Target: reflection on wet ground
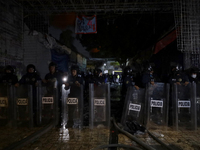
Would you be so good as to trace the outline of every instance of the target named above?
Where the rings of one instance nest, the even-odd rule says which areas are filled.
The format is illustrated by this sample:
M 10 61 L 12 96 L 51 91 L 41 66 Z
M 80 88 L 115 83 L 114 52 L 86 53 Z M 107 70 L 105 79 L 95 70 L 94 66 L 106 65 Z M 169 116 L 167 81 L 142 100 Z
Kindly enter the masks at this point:
M 99 128 L 89 129 L 87 126 L 82 129 L 62 128 L 54 128 L 49 131 L 34 141 L 21 148 L 21 150 L 90 150 L 100 145 L 105 145 L 109 144 L 109 138 L 110 130 L 108 129 Z M 163 128 L 155 127 L 154 129 L 148 130 L 156 137 L 166 144 L 170 145 L 176 150 L 180 149 L 185 150 L 200 150 L 200 141 L 199 143 L 200 135 L 200 128 L 196 131 L 183 130 L 173 131 L 170 127 L 166 127 L 164 131 Z M 1 139 L 0 148 L 2 149 L 4 148 L 13 142 L 24 138 L 39 129 L 34 128 L 33 130 L 23 128 L 14 130 L 8 128 L 3 130 L 1 129 Z M 155 148 L 155 149 L 162 150 L 161 146 L 146 133 L 146 132 L 144 133 L 136 134 L 135 136 L 145 143 Z M 119 133 L 118 138 L 118 144 L 123 144 L 136 147 L 142 149 L 137 143 L 133 141 L 124 134 Z M 124 148 L 117 148 L 122 150 L 126 148 Z
M 37 131 L 43 127 L 33 128 L 29 128 L 23 127 L 19 128 L 18 126 L 18 128 L 4 127 L 0 127 L 0 149 L 2 149 L 6 147 L 15 142 L 17 142 L 23 139 Z

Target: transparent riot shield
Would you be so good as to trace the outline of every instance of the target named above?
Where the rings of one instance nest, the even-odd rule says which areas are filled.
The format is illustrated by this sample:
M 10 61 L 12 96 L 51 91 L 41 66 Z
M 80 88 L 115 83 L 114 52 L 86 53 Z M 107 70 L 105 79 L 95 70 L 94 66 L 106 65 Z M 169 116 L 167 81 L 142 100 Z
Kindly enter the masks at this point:
M 135 121 L 140 124 L 143 125 L 144 114 L 143 109 L 144 111 L 144 105 L 145 93 L 145 89 L 142 89 L 142 88 L 138 90 L 133 86 L 130 86 L 127 91 L 122 115 L 121 122 L 121 123 L 124 127 L 128 121 L 129 122 Z
M 156 82 L 154 85 L 153 85 L 149 83 L 148 84 L 146 88 L 146 92 L 145 109 L 146 123 L 146 128 L 149 129 L 151 128 L 155 128 L 155 126 L 159 126 L 165 128 L 167 127 L 168 123 L 168 115 L 169 97 L 169 84 L 161 83 Z
M 196 110 L 197 114 L 196 112 L 197 116 L 196 115 L 197 118 L 197 126 L 200 127 L 200 84 L 196 84 Z
M 12 119 L 13 110 L 12 95 L 13 95 L 12 92 L 13 87 L 11 85 L 3 84 L 4 83 L 0 84 L 0 126 L 3 126 L 8 125 L 9 121 L 10 123 Z M 11 123 L 10 126 L 12 125 Z
M 15 125 L 16 127 L 19 126 L 33 127 L 33 106 L 34 107 L 36 107 L 36 96 L 34 99 L 34 104 L 33 101 L 33 91 L 34 93 L 32 86 L 30 85 L 20 85 L 19 87 L 15 87 L 14 94 L 14 102 L 15 100 L 14 108 L 14 112 L 17 112 L 14 115 Z M 35 109 L 37 108 L 34 108 Z
M 94 84 L 90 84 L 89 87 L 89 126 L 92 130 L 95 127 L 101 126 L 107 128 L 111 127 L 110 126 L 110 85 L 108 84 L 103 84 L 98 86 L 94 86 Z
M 54 121 L 55 125 L 58 124 L 58 92 L 56 87 L 55 89 L 55 82 L 49 82 L 51 83 L 44 84 L 39 86 L 38 89 L 38 109 L 39 107 L 38 112 L 37 118 L 38 124 L 43 124 L 43 125 L 48 123 L 52 121 Z
M 173 84 L 172 94 L 173 120 L 173 128 L 174 130 L 178 130 L 179 128 L 184 129 L 190 130 L 194 130 L 196 125 L 195 121 L 196 107 L 196 99 L 195 90 L 193 90 L 197 88 L 193 87 L 196 85 L 194 83 L 190 84 L 186 85 L 188 86 L 182 85 Z
M 83 86 L 78 86 L 74 84 L 72 85 L 71 85 L 69 90 L 65 90 L 65 86 L 63 84 L 62 89 L 62 125 L 67 127 L 70 128 L 82 128 L 83 126 Z

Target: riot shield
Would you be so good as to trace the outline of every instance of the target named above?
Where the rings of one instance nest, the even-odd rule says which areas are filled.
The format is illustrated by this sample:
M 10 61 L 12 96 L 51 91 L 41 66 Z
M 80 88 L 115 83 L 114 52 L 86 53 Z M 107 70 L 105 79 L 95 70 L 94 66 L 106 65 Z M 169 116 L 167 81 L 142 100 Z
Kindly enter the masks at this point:
M 0 85 L 0 126 L 4 126 L 8 124 L 12 119 L 13 110 L 12 95 L 13 95 L 12 92 L 12 88 L 14 88 L 10 85 L 8 85 L 3 83 L 1 84 Z M 11 123 L 10 126 L 12 125 Z
M 179 128 L 183 129 L 187 129 L 192 130 L 196 128 L 195 118 L 196 108 L 196 98 L 195 92 L 197 92 L 193 89 L 196 89 L 194 83 L 189 83 L 187 86 L 183 85 L 179 85 L 175 84 L 173 85 L 172 94 L 173 120 L 173 128 L 174 130 L 178 130 Z
M 168 123 L 168 115 L 169 97 L 169 84 L 161 83 L 156 82 L 154 85 L 153 85 L 149 83 L 148 84 L 146 87 L 146 94 L 145 107 L 146 124 L 145 122 L 146 126 L 147 129 L 154 128 L 156 127 L 154 126 L 159 126 L 165 128 L 167 127 Z
M 65 90 L 65 86 L 63 84 L 62 89 L 62 125 L 67 127 L 70 128 L 82 128 L 83 124 L 83 86 L 78 86 L 74 84 L 72 85 L 71 85 L 69 90 Z
M 144 111 L 143 113 L 144 108 L 145 90 L 146 89 L 142 89 L 142 88 L 138 90 L 133 86 L 130 86 L 127 91 L 122 115 L 121 122 L 121 123 L 124 127 L 128 121 L 129 122 L 135 121 L 140 124 L 142 125 L 143 123 Z
M 196 115 L 197 118 L 197 126 L 200 127 L 200 84 L 196 84 L 196 110 L 197 114 L 196 112 L 197 116 Z
M 36 107 L 36 98 L 34 98 L 34 104 L 33 101 L 33 89 L 31 85 L 20 85 L 19 87 L 15 87 L 14 90 L 14 102 L 15 100 L 14 108 L 14 112 L 17 112 L 14 115 L 15 125 L 16 127 L 19 126 L 33 127 L 33 106 L 34 107 Z M 35 109 L 37 108 L 34 108 Z
M 110 127 L 110 85 L 108 84 L 104 84 L 96 86 L 93 85 L 95 84 L 90 84 L 89 87 L 89 126 L 92 130 L 95 127 L 102 126 L 108 128 Z
M 50 82 L 52 83 L 45 84 L 38 86 L 38 105 L 38 111 L 37 120 L 38 124 L 46 124 L 50 122 L 50 121 L 54 121 L 56 126 L 57 123 L 58 125 L 58 92 L 56 87 L 55 89 L 54 82 Z

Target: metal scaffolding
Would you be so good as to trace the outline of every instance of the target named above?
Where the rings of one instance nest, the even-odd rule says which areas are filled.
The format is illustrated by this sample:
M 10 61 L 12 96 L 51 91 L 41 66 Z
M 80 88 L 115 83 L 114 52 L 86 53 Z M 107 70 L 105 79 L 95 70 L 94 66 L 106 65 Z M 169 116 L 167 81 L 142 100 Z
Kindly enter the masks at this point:
M 107 13 L 112 12 L 116 14 L 120 14 L 137 12 L 161 11 L 160 12 L 164 13 L 165 12 L 172 12 L 173 10 L 172 0 L 161 0 L 163 1 L 157 0 L 106 0 L 16 0 L 17 2 L 22 4 L 24 7 L 25 11 L 32 13 L 36 12 L 40 14 L 46 12 L 48 13 L 75 12 L 78 14 L 83 14 L 87 15 L 100 14 L 104 15 Z
M 177 49 L 184 53 L 184 63 L 185 69 L 189 68 L 193 66 L 200 68 L 200 61 L 199 63 L 200 57 L 200 1 L 198 0 L 175 0 L 173 1 L 174 11 L 174 15 L 176 28 L 177 34 Z
M 177 44 L 178 50 L 182 51 L 183 52 L 188 52 L 192 54 L 199 54 L 200 52 L 200 25 L 200 1 L 198 0 L 174 0 L 173 5 L 174 3 L 174 10 L 175 20 L 178 38 L 177 36 Z

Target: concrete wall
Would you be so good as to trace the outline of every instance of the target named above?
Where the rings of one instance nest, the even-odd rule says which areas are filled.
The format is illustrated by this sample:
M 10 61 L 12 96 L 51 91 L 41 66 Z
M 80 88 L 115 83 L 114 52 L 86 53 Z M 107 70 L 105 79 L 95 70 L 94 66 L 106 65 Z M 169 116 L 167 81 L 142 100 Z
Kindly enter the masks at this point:
M 48 65 L 51 60 L 51 54 L 50 50 L 45 47 L 41 42 L 40 44 L 40 33 L 38 33 L 36 32 L 34 36 L 31 32 L 31 34 L 29 34 L 29 31 L 27 27 L 25 25 L 24 32 L 24 63 L 23 61 L 24 66 L 27 66 L 29 64 L 34 64 L 38 73 L 40 74 L 41 78 L 44 78 L 45 74 L 49 72 L 48 67 Z

